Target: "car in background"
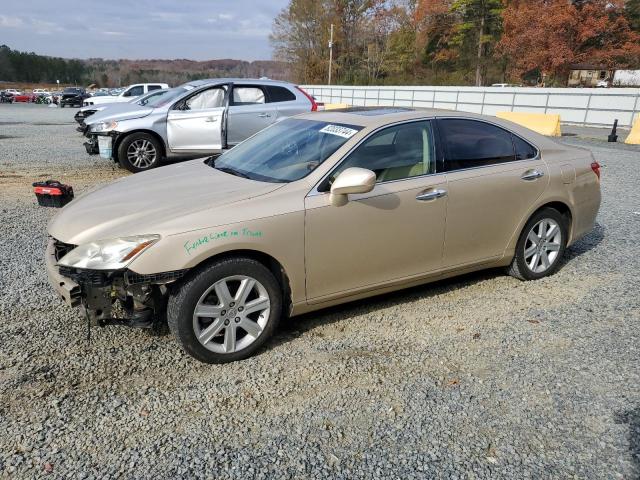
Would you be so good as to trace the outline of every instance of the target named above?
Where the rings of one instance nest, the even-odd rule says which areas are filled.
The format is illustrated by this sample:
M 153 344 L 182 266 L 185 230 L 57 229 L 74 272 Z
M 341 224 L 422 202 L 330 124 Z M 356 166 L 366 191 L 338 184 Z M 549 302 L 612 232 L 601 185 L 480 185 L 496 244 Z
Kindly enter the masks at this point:
M 36 101 L 37 95 L 33 93 L 29 93 L 25 92 L 26 93 L 17 94 L 13 95 L 13 98 L 14 102 L 19 103 L 31 103 Z
M 51 95 L 51 92 L 45 89 L 42 89 L 38 88 L 33 90 L 33 93 L 37 95 Z
M 105 103 L 101 105 L 88 105 L 80 108 L 80 110 L 72 117 L 80 124 L 79 131 L 84 133 L 86 128 L 85 119 L 97 112 L 100 112 L 106 109 L 117 105 L 122 106 L 127 104 L 120 102 L 116 102 L 114 103 Z M 144 102 L 149 99 L 168 91 L 168 89 L 163 89 L 159 90 L 153 90 L 146 94 L 140 97 L 136 97 L 130 100 L 128 103 L 135 103 Z M 142 104 L 146 106 L 146 103 Z
M 61 98 L 59 104 L 62 108 L 66 106 L 77 107 L 81 107 L 84 100 L 90 96 L 86 89 L 79 87 L 68 87 L 63 90 Z
M 133 172 L 139 172 L 159 166 L 163 160 L 191 159 L 217 154 L 236 145 L 261 130 L 285 118 L 302 113 L 317 110 L 317 105 L 311 96 L 299 87 L 291 83 L 271 80 L 245 79 L 211 79 L 190 82 L 170 90 L 163 96 L 151 99 L 143 105 L 134 103 L 115 113 L 109 110 L 95 114 L 85 122 L 89 128 L 86 134 L 98 148 L 92 152 L 118 162 L 125 168 Z
M 117 95 L 108 95 L 88 98 L 84 102 L 83 106 L 99 105 L 102 104 L 124 102 L 128 102 L 149 92 L 155 90 L 168 89 L 169 85 L 165 83 L 142 83 L 131 85 Z
M 4 91 L 0 91 L 0 103 L 13 103 L 14 99 L 14 97 L 12 93 L 5 90 Z
M 21 91 L 16 89 L 11 88 L 3 90 L 5 91 L 5 92 L 10 94 L 14 96 L 17 95 L 21 95 L 22 93 Z
M 98 325 L 114 324 L 151 327 L 157 319 L 167 318 L 169 327 L 185 352 L 204 363 L 225 363 L 249 357 L 264 345 L 283 316 L 290 317 L 363 298 L 489 268 L 500 268 L 519 280 L 537 280 L 553 274 L 561 267 L 566 249 L 593 229 L 601 201 L 600 167 L 588 150 L 557 142 L 516 124 L 487 116 L 445 110 L 372 107 L 304 114 L 272 125 L 216 159 L 196 160 L 125 178 L 88 193 L 64 207 L 50 223 L 46 262 L 50 284 L 69 305 L 81 307 L 82 319 Z M 116 303 L 127 319 L 114 320 L 113 308 Z

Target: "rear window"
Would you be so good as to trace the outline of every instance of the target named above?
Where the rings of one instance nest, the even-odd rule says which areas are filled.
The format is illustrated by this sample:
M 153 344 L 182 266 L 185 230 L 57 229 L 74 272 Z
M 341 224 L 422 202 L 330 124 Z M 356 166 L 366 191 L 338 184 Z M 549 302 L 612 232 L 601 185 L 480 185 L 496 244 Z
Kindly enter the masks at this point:
M 267 91 L 269 99 L 269 102 L 275 102 L 296 101 L 296 95 L 288 89 L 284 87 L 276 86 L 266 86 L 265 88 Z
M 148 91 L 150 91 L 162 89 L 162 86 L 160 85 L 148 85 Z
M 515 161 L 514 147 L 511 133 L 497 126 L 484 122 L 465 119 L 442 119 L 438 123 L 445 150 L 445 171 L 451 171 Z

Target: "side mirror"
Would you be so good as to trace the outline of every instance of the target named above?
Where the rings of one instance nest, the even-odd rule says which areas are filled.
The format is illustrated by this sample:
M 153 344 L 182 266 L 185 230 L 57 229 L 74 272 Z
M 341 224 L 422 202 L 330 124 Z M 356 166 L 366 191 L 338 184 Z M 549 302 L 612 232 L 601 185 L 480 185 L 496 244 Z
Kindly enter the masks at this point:
M 348 201 L 348 195 L 351 194 L 365 193 L 370 192 L 374 188 L 376 181 L 376 174 L 372 171 L 367 169 L 355 167 L 345 169 L 342 173 L 340 173 L 331 186 L 330 195 L 331 204 L 335 206 L 344 206 Z

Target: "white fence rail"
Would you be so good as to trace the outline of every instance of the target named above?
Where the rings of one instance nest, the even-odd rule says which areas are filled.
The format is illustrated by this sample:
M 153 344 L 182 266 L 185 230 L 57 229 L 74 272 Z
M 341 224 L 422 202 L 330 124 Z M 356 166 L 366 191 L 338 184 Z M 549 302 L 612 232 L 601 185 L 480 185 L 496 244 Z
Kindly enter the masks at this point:
M 620 126 L 631 126 L 634 120 L 640 113 L 640 88 L 585 89 L 565 88 L 541 88 L 457 87 L 407 86 L 372 87 L 360 86 L 333 86 L 309 85 L 302 87 L 320 101 L 327 103 L 344 103 L 356 106 L 373 106 L 377 105 L 437 108 L 465 111 L 490 115 L 494 115 L 501 111 L 516 111 L 561 114 L 561 122 L 589 126 L 610 126 L 617 118 Z

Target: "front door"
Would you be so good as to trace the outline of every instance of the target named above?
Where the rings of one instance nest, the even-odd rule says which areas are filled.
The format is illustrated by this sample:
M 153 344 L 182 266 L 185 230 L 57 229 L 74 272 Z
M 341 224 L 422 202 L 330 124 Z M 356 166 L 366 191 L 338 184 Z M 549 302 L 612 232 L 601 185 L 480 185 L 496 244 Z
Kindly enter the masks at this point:
M 223 130 L 227 106 L 229 86 L 225 85 L 219 85 L 198 91 L 187 98 L 176 103 L 169 112 L 167 118 L 167 136 L 170 150 L 177 152 L 189 152 L 206 154 L 220 152 L 224 145 Z
M 438 128 L 443 144 L 445 156 L 444 164 L 448 180 L 448 199 L 444 254 L 444 266 L 451 267 L 475 263 L 501 256 L 513 235 L 519 234 L 516 229 L 538 197 L 542 194 L 548 183 L 548 169 L 535 148 L 516 135 L 490 123 L 468 119 L 438 119 Z
M 229 108 L 228 123 L 228 144 L 232 146 L 237 144 L 275 122 L 277 115 L 277 110 L 274 103 L 267 103 L 267 98 L 264 92 L 260 86 L 234 84 L 232 98 Z
M 446 176 L 435 174 L 435 156 L 430 121 L 421 121 L 402 124 L 384 129 L 372 135 L 347 157 L 330 176 L 334 178 L 343 170 L 350 167 L 368 168 L 377 174 L 377 184 L 370 193 L 349 196 L 349 202 L 342 207 L 331 206 L 328 192 L 315 192 L 306 197 L 305 248 L 308 302 L 314 303 L 351 293 L 367 290 L 436 270 L 441 267 L 447 198 Z M 321 185 L 319 190 L 329 190 Z

